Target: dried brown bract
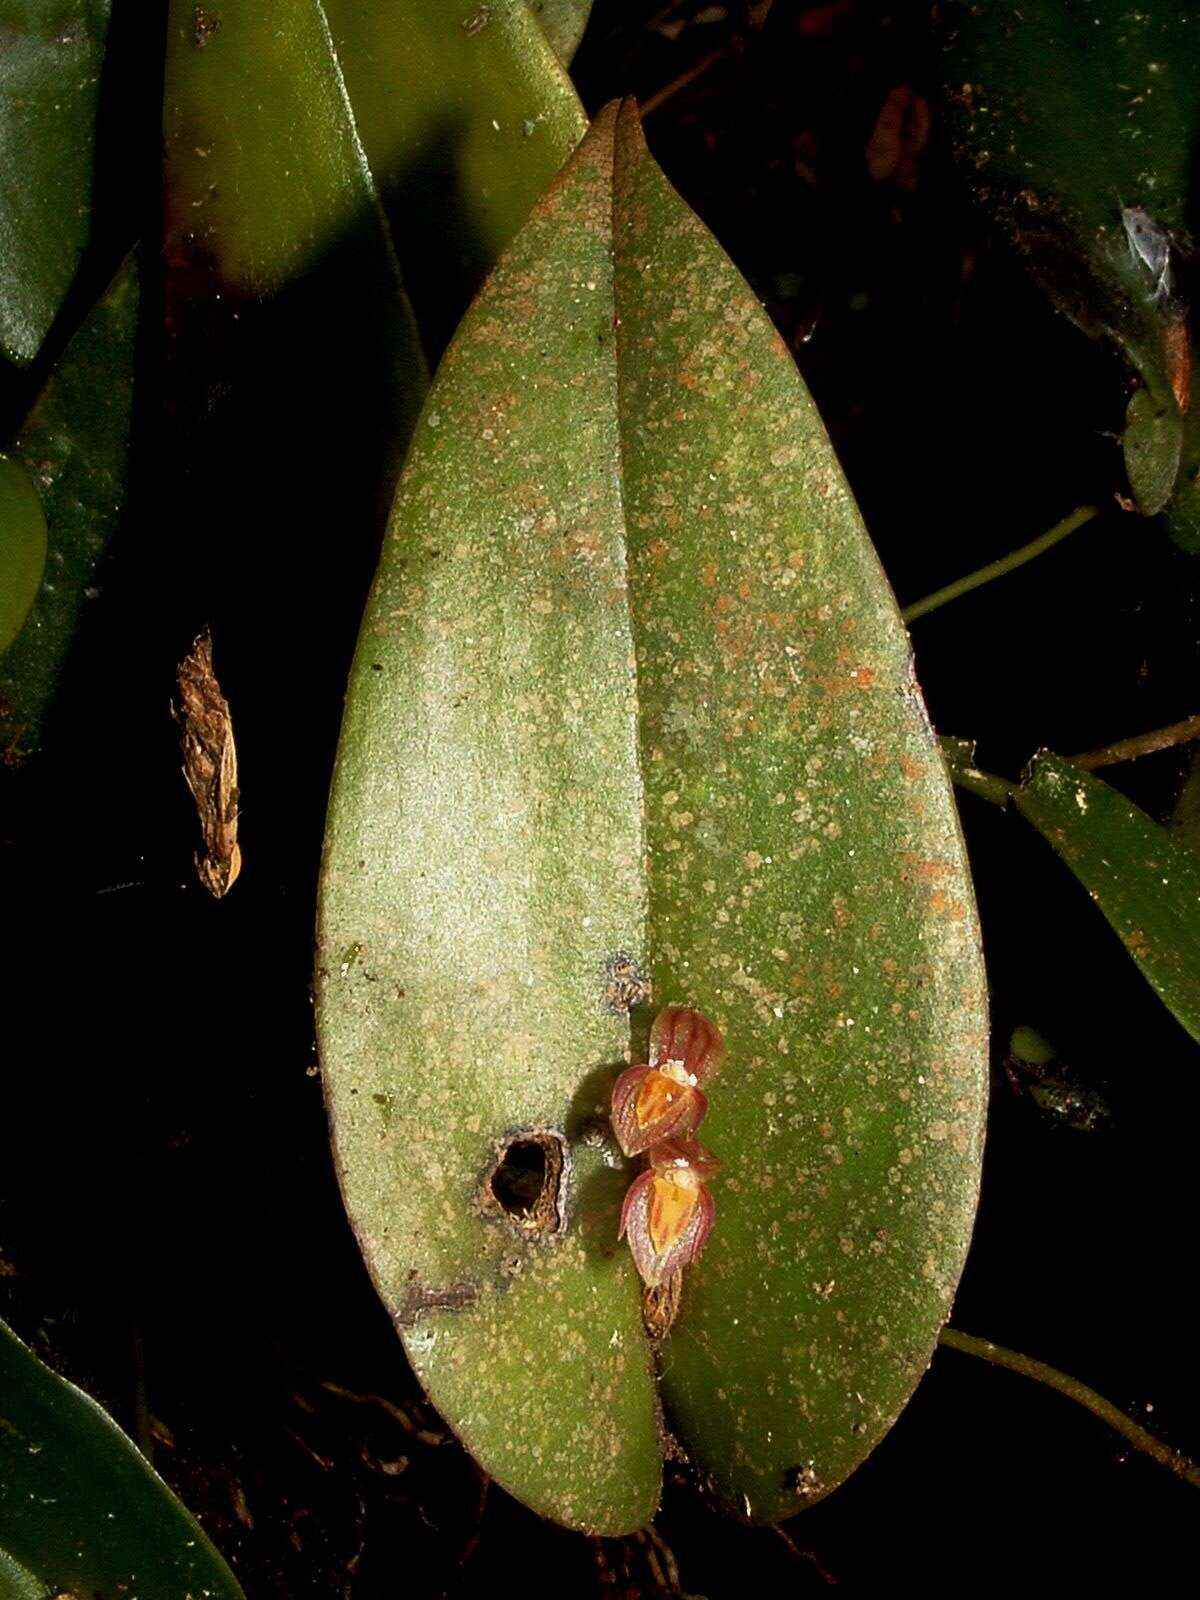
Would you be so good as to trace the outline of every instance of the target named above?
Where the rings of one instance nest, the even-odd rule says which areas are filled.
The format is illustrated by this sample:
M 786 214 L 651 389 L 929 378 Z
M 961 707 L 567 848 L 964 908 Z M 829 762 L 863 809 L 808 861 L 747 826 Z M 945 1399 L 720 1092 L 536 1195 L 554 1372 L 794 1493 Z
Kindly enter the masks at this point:
M 184 774 L 196 804 L 204 846 L 194 857 L 201 884 L 216 898 L 223 897 L 237 879 L 242 863 L 237 837 L 238 813 L 237 761 L 229 708 L 213 671 L 211 635 L 206 628 L 196 639 L 191 650 L 178 667 L 177 678 L 180 703 L 172 712 L 180 727 Z

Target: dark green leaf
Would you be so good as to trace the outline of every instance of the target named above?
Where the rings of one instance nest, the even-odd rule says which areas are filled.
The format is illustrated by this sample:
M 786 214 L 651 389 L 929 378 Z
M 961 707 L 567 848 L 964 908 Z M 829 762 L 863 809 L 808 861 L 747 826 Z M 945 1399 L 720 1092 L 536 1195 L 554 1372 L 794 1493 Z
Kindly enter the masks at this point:
M 351 680 L 323 868 L 318 1016 L 325 1080 L 346 1204 L 380 1292 L 432 1397 L 491 1474 L 545 1515 L 610 1534 L 644 1523 L 657 1500 L 660 1440 L 636 1272 L 616 1234 L 619 1201 L 633 1174 L 606 1130 L 607 1097 L 620 1062 L 642 1056 L 655 1006 L 686 1001 L 710 1014 L 730 1044 L 704 1135 L 724 1163 L 707 1254 L 687 1271 L 681 1316 L 660 1361 L 668 1423 L 725 1500 L 754 1519 L 784 1516 L 840 1483 L 884 1434 L 924 1370 L 958 1278 L 976 1201 L 984 1093 L 984 990 L 974 909 L 951 797 L 894 604 L 809 395 L 752 293 L 647 155 L 632 107 L 606 111 L 492 275 L 442 363 L 407 465 Z M 512 1140 L 543 1183 L 543 1206 L 506 1213 L 495 1162 Z
M 1048 751 L 1038 755 L 1028 779 L 1012 796 L 1020 812 L 1041 832 L 1088 890 L 1155 991 L 1193 1037 L 1200 1041 L 1200 862 L 1194 852 L 1108 784 Z
M 47 552 L 47 533 L 45 519 L 37 493 L 24 466 L 14 458 L 0 455 L 0 653 L 7 649 L 25 621 L 42 584 Z
M 26 362 L 34 358 L 71 282 L 91 233 L 92 163 L 100 81 L 112 0 L 0 0 L 0 346 L 13 361 Z
M 51 1371 L 0 1321 L 0 1595 L 7 1600 L 45 1600 L 49 1596 L 76 1596 L 99 1600 L 240 1600 L 242 1590 L 200 1527 L 107 1414 L 86 1394 Z
M 121 523 L 126 501 L 139 288 L 137 265 L 132 256 L 65 351 L 10 450 L 26 467 L 40 496 L 48 530 L 48 551 L 44 578 L 22 630 L 0 662 L 0 726 L 9 757 L 36 749 L 42 736 L 44 720 L 58 690 L 66 661 L 86 609 L 104 582 L 106 558 Z
M 1161 511 L 1170 499 L 1177 480 L 1183 436 L 1183 419 L 1173 401 L 1157 402 L 1148 389 L 1140 388 L 1133 393 L 1128 406 L 1123 444 L 1127 477 L 1139 510 L 1145 515 L 1154 515 Z
M 586 118 L 568 76 L 522 0 L 328 0 L 326 8 L 365 152 L 381 189 L 425 338 L 437 349 L 445 343 L 478 285 L 584 133 Z
M 1096 0 L 1084 6 L 1041 0 L 1015 8 L 958 1 L 947 8 L 946 76 L 954 107 L 952 125 L 975 196 L 1020 248 L 1033 272 L 1059 307 L 1092 336 L 1109 338 L 1121 348 L 1149 395 L 1134 408 L 1125 442 L 1130 479 L 1143 511 L 1157 510 L 1165 498 L 1160 485 L 1180 468 L 1181 414 L 1189 410 L 1192 370 L 1187 261 L 1195 228 L 1193 166 L 1200 125 L 1200 56 L 1195 43 L 1194 17 L 1170 0 L 1149 0 L 1133 9 L 1122 0 Z M 1189 488 L 1200 456 L 1200 442 L 1184 451 L 1180 486 Z

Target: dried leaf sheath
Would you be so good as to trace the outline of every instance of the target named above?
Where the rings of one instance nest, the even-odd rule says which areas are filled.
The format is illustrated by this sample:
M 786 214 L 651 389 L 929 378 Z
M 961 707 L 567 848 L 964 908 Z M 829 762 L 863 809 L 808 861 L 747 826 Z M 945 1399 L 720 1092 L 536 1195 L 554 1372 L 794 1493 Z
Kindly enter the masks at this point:
M 205 628 L 179 666 L 177 676 L 180 704 L 172 710 L 179 725 L 184 774 L 196 804 L 204 848 L 194 856 L 200 882 L 216 898 L 223 897 L 237 880 L 242 862 L 237 838 L 238 820 L 237 760 L 229 707 L 213 671 L 211 634 Z

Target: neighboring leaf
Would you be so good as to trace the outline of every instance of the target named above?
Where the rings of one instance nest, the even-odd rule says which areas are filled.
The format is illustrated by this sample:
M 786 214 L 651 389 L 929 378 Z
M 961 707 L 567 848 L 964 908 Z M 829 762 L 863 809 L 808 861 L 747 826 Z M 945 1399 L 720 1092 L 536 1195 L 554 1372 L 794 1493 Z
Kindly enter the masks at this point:
M 137 261 L 131 256 L 61 357 L 9 450 L 25 465 L 38 491 L 48 530 L 48 550 L 44 578 L 22 630 L 0 661 L 0 728 L 9 759 L 35 750 L 41 741 L 44 721 L 59 688 L 64 668 L 85 611 L 104 583 L 106 559 L 126 506 L 139 289 Z
M 555 53 L 564 66 L 569 66 L 585 31 L 592 7 L 592 0 L 528 0 L 529 7 L 545 33 Z
M 20 461 L 0 454 L 0 653 L 7 649 L 25 621 L 42 584 L 47 552 L 47 529 L 40 501 L 27 471 Z
M 200 1527 L 116 1424 L 88 1395 L 49 1369 L 0 1321 L 0 1595 L 7 1600 L 43 1600 L 49 1596 L 86 1596 L 88 1600 L 240 1600 L 242 1590 Z
M 570 80 L 523 0 L 326 0 L 326 8 L 367 157 L 380 186 L 425 337 L 437 348 L 448 339 L 472 294 L 584 133 L 588 122 Z
M 245 293 L 265 294 L 293 278 L 385 197 L 401 255 L 434 293 L 445 294 L 448 274 L 457 297 L 456 315 L 578 140 L 587 122 L 567 76 L 522 0 L 279 0 L 270 8 L 245 0 L 206 8 L 173 0 L 167 57 L 168 237 L 212 258 L 225 282 Z
M 1012 793 L 1015 805 L 1061 856 L 1098 905 L 1153 988 L 1188 1032 L 1200 1042 L 1200 858 L 1111 786 L 1056 755 L 1044 751 L 1036 758 L 1027 781 Z
M 0 346 L 12 360 L 24 363 L 34 358 L 73 278 L 91 232 L 92 165 L 100 80 L 110 19 L 111 0 L 0 0 Z
M 1200 746 L 1194 746 L 1188 769 L 1175 804 L 1166 824 L 1173 835 L 1196 853 L 1200 854 Z
M 1148 389 L 1138 388 L 1131 397 L 1127 409 L 1123 444 L 1127 477 L 1139 510 L 1145 515 L 1153 515 L 1163 510 L 1175 488 L 1183 440 L 1183 419 L 1173 401 L 1157 402 Z
M 1031 271 L 1062 310 L 1090 335 L 1114 340 L 1138 374 L 1150 397 L 1134 411 L 1126 444 L 1130 479 L 1144 512 L 1159 508 L 1161 482 L 1169 478 L 1189 493 L 1200 454 L 1200 438 L 1190 438 L 1180 463 L 1181 414 L 1189 412 L 1192 384 L 1188 258 L 1195 229 L 1193 167 L 1200 129 L 1200 60 L 1192 15 L 1169 0 L 1151 0 L 1133 9 L 1122 0 L 1068 6 L 1060 0 L 1033 0 L 1017 9 L 958 0 L 948 8 L 945 74 L 954 104 L 952 127 L 976 198 L 1024 253 Z
M 173 256 L 209 257 L 228 286 L 251 295 L 267 294 L 297 276 L 320 252 L 372 214 L 380 224 L 378 195 L 362 148 L 321 0 L 281 0 L 267 8 L 253 0 L 229 0 L 211 9 L 173 0 L 168 33 L 164 132 L 168 154 L 166 195 L 168 244 Z
M 610 1535 L 646 1521 L 659 1492 L 659 1432 L 635 1266 L 616 1229 L 634 1168 L 621 1160 L 606 1115 L 621 1063 L 644 1059 L 650 1017 L 671 1001 L 699 1007 L 724 1034 L 729 1056 L 712 1086 L 703 1142 L 723 1164 L 712 1184 L 716 1221 L 700 1262 L 686 1268 L 680 1317 L 660 1359 L 668 1422 L 702 1475 L 743 1515 L 784 1516 L 834 1487 L 873 1449 L 921 1377 L 953 1295 L 976 1205 L 985 1085 L 985 999 L 975 914 L 954 808 L 896 608 L 807 391 L 751 291 L 649 158 L 630 104 L 607 110 L 491 276 L 444 359 L 414 441 L 351 678 L 323 862 L 317 998 L 323 1074 L 346 1205 L 378 1288 L 432 1397 L 490 1474 L 544 1515 Z M 513 1169 L 539 1182 L 521 1199 Z

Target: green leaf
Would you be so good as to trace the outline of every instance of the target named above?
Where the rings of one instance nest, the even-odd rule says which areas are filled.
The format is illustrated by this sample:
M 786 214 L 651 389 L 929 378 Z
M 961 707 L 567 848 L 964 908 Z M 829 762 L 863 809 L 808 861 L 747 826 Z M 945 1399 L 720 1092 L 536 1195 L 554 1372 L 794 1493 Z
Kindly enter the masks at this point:
M 26 619 L 42 584 L 47 552 L 47 530 L 40 500 L 24 466 L 12 457 L 0 455 L 0 652 L 6 650 Z
M 9 451 L 25 465 L 39 493 L 49 534 L 44 578 L 21 631 L 0 662 L 0 732 L 9 757 L 34 751 L 41 742 L 45 719 L 59 689 L 67 659 L 87 608 L 104 581 L 106 563 L 126 505 L 139 289 L 137 261 L 131 256 L 60 358 Z
M 90 235 L 93 149 L 101 76 L 112 0 L 0 0 L 0 346 L 13 361 L 28 362 L 35 356 L 73 278 Z
M 427 340 L 439 348 L 450 335 L 475 290 L 585 132 L 587 120 L 570 80 L 523 0 L 326 0 L 327 13 L 368 161 L 379 182 L 405 272 Z
M 652 1362 L 673 1433 L 725 1501 L 757 1520 L 785 1515 L 836 1486 L 877 1444 L 923 1373 L 955 1288 L 976 1204 L 985 1084 L 985 1000 L 975 915 L 954 808 L 898 614 L 810 397 L 750 289 L 649 158 L 631 105 L 605 112 L 489 279 L 440 367 L 407 463 L 352 675 L 328 825 L 319 932 L 318 1021 L 325 1084 L 346 1204 L 375 1281 L 429 1394 L 489 1472 L 543 1515 L 609 1535 L 644 1523 L 657 1503 L 660 1450 Z M 641 1328 L 639 1282 L 616 1224 L 632 1174 L 607 1129 L 608 1094 L 622 1061 L 642 1059 L 654 1010 L 673 1000 L 698 1006 L 720 1026 L 730 1047 L 703 1136 L 724 1163 L 706 1255 L 686 1273 L 681 1316 L 665 1350 L 650 1349 Z M 515 1199 L 514 1167 L 535 1178 L 536 1198 Z
M 1183 436 L 1183 419 L 1173 401 L 1158 403 L 1147 389 L 1138 388 L 1131 397 L 1127 409 L 1123 444 L 1128 480 L 1139 510 L 1145 515 L 1154 515 L 1161 511 L 1170 499 L 1177 481 Z
M 1012 793 L 1017 808 L 1049 842 L 1092 896 L 1157 994 L 1194 1038 L 1200 1041 L 1200 862 L 1195 853 L 1108 784 L 1051 752 L 1041 752 L 1026 782 Z
M 175 1600 L 240 1600 L 242 1590 L 202 1529 L 107 1414 L 89 1396 L 42 1364 L 4 1323 L 0 1321 L 0 1595 L 6 1600 L 45 1600 L 45 1596 L 86 1595 L 89 1600 Z
M 368 218 L 384 236 L 375 184 L 365 158 L 321 0 L 283 0 L 267 9 L 251 0 L 231 0 L 210 9 L 172 0 L 168 33 L 164 130 L 167 149 L 167 240 L 171 259 L 209 258 L 227 285 L 251 296 L 267 294 L 299 275 L 332 242 Z
M 1200 63 L 1191 15 L 1170 0 L 1149 0 L 1133 9 L 1121 0 L 1066 6 L 1059 0 L 1035 0 L 1018 8 L 957 2 L 949 6 L 945 74 L 953 102 L 952 129 L 977 199 L 1015 243 L 1054 302 L 1089 334 L 1118 344 L 1149 394 L 1133 413 L 1125 442 L 1129 476 L 1143 512 L 1160 509 L 1164 479 L 1189 489 L 1200 458 L 1200 437 L 1180 454 L 1181 415 L 1189 409 L 1192 367 L 1185 265 L 1196 223 L 1192 169 L 1200 128 Z
M 585 31 L 592 7 L 592 0 L 528 0 L 529 7 L 545 33 L 555 53 L 564 66 L 569 66 Z
M 211 256 L 228 285 L 255 295 L 272 291 L 297 275 L 384 197 L 404 267 L 428 296 L 455 294 L 454 318 L 582 134 L 587 122 L 571 84 L 522 0 L 284 0 L 268 9 L 247 0 L 206 8 L 173 0 L 167 57 L 168 237 L 175 251 Z

